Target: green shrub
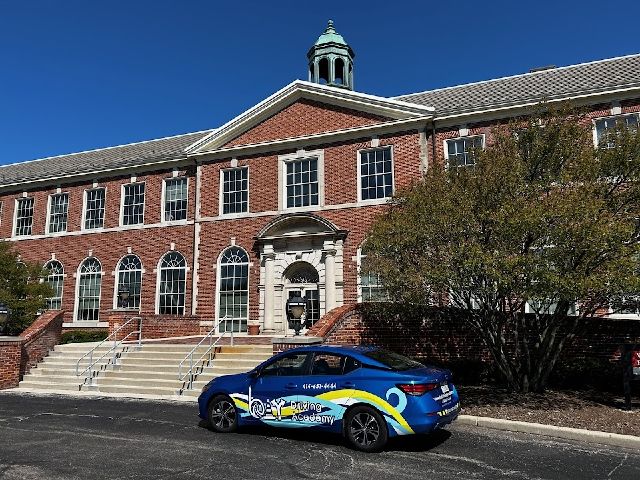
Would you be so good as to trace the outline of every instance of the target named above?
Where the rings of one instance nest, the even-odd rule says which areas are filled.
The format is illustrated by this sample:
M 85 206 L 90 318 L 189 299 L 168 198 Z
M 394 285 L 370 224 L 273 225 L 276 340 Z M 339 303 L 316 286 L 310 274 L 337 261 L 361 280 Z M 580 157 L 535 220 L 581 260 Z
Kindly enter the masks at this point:
M 622 372 L 620 362 L 613 362 L 607 359 L 601 359 L 587 358 L 585 359 L 575 359 L 563 360 L 558 363 L 551 376 L 549 384 L 555 388 L 576 390 L 587 389 L 594 389 L 602 391 L 617 392 L 622 390 Z
M 108 331 L 104 330 L 98 331 L 73 331 L 62 333 L 61 344 L 74 343 L 81 343 L 101 341 L 105 339 L 108 335 Z

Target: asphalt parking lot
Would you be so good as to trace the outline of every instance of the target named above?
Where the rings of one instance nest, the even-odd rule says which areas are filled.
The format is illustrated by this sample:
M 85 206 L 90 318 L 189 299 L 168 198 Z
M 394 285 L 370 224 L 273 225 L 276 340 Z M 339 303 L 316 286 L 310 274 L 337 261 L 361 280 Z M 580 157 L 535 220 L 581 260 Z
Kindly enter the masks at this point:
M 177 404 L 168 402 L 21 394 L 2 392 L 0 396 L 0 479 L 187 479 L 214 478 L 237 479 L 359 479 L 484 479 L 640 479 L 640 452 L 596 445 L 559 441 L 543 437 L 478 429 L 458 425 L 430 437 L 408 437 L 392 442 L 387 450 L 379 454 L 366 454 L 351 450 L 337 437 L 301 431 L 254 429 L 226 435 L 216 434 L 199 425 L 195 404 Z

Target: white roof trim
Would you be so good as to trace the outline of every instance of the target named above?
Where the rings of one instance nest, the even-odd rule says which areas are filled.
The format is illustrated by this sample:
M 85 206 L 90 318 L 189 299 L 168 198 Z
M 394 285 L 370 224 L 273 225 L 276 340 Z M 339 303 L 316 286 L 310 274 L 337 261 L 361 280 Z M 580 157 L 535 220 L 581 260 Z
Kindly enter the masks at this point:
M 205 148 L 209 150 L 215 149 L 256 125 L 301 98 L 308 98 L 327 103 L 386 116 L 397 120 L 427 115 L 432 113 L 435 109 L 426 106 L 335 88 L 298 80 L 296 80 L 228 122 L 210 134 L 185 149 L 186 153 L 193 153 Z

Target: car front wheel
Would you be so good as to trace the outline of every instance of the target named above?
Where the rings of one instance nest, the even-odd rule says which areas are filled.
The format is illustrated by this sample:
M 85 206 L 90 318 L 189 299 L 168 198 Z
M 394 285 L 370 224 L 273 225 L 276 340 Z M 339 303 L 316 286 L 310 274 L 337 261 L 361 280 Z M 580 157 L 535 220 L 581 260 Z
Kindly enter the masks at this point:
M 216 432 L 225 433 L 236 431 L 238 425 L 237 414 L 237 410 L 232 399 L 225 395 L 218 395 L 212 399 L 209 405 L 209 422 L 211 426 Z
M 387 442 L 388 435 L 387 430 L 386 423 L 380 413 L 368 406 L 357 406 L 348 412 L 346 417 L 345 432 L 345 436 L 352 446 L 359 450 L 367 452 L 372 452 L 381 450 Z

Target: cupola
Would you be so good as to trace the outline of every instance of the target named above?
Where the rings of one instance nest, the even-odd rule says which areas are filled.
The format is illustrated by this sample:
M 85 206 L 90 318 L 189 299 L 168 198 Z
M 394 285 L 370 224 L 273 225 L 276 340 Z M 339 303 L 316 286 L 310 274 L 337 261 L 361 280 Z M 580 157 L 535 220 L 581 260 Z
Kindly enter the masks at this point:
M 353 90 L 353 60 L 355 56 L 354 52 L 341 35 L 336 32 L 332 20 L 329 20 L 325 30 L 307 53 L 309 69 L 309 81 L 316 83 Z

